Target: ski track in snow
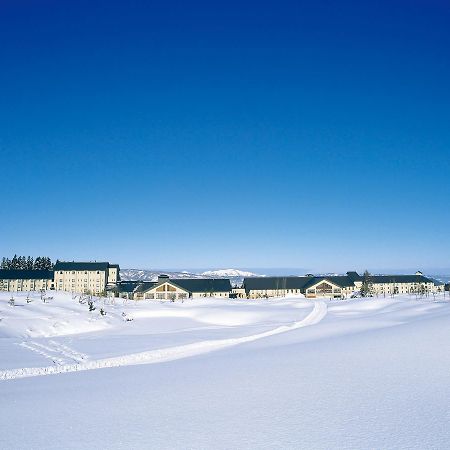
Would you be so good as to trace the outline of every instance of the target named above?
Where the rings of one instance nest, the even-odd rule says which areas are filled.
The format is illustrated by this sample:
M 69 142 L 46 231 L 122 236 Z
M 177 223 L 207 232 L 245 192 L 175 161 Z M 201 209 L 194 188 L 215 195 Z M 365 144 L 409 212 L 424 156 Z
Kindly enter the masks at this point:
M 178 346 L 130 354 L 121 356 L 88 361 L 83 361 L 87 356 L 72 350 L 67 347 L 52 341 L 53 351 L 59 351 L 60 355 L 67 356 L 71 354 L 71 359 L 80 358 L 83 362 L 79 361 L 75 364 L 59 364 L 58 359 L 54 360 L 56 365 L 44 367 L 9 369 L 0 371 L 0 380 L 6 380 L 73 372 L 133 365 L 161 363 L 203 354 L 242 344 L 252 342 L 264 338 L 319 323 L 327 315 L 327 304 L 322 301 L 316 301 L 312 311 L 303 319 L 288 325 L 283 325 L 271 330 L 253 335 L 236 338 L 231 338 L 216 340 L 209 340 Z M 39 345 L 32 351 L 40 352 Z M 29 343 L 22 343 L 21 345 L 28 348 Z M 49 355 L 42 352 L 44 356 L 54 359 Z
M 27 341 L 23 342 L 19 345 L 53 361 L 57 366 L 61 366 L 70 364 L 74 362 L 79 363 L 83 363 L 88 357 L 87 355 L 83 354 L 53 340 L 49 340 L 46 344 L 34 341 Z

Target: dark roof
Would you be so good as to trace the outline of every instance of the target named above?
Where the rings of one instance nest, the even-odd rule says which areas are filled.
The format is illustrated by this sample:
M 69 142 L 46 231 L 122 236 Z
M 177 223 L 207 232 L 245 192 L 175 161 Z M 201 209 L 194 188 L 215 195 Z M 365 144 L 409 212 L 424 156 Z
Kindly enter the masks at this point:
M 432 283 L 432 280 L 422 275 L 376 275 L 374 276 L 370 276 L 370 280 L 374 283 Z
M 322 281 L 326 281 L 327 280 L 341 287 L 353 287 L 354 283 L 350 276 L 306 276 L 298 277 L 290 276 L 288 277 L 254 277 L 244 278 L 243 282 L 246 292 L 253 290 L 284 290 L 293 289 L 302 290 L 314 285 Z
M 0 269 L 0 279 L 48 279 L 52 280 L 54 277 L 54 271 L 50 270 L 34 270 L 12 269 Z
M 252 277 L 244 278 L 243 283 L 246 292 L 253 290 L 275 290 L 298 289 L 303 289 L 305 286 L 307 284 L 315 278 L 308 276 L 300 277 L 288 276 L 290 277 Z
M 55 264 L 54 269 L 56 271 L 107 271 L 110 266 L 109 262 L 65 262 L 59 261 Z
M 115 292 L 122 293 L 124 292 L 131 293 L 134 291 L 141 282 L 139 281 L 123 281 L 116 284 L 111 290 Z
M 247 293 L 252 290 L 282 290 L 295 289 L 304 290 L 322 281 L 329 281 L 341 287 L 354 287 L 355 281 L 362 281 L 363 277 L 356 272 L 349 272 L 345 276 L 316 276 L 294 277 L 256 277 L 244 278 L 243 283 Z M 422 275 L 384 275 L 380 276 L 371 276 L 372 283 L 429 283 L 434 281 Z
M 304 288 L 308 288 L 320 282 L 325 281 L 329 281 L 340 287 L 354 287 L 354 282 L 350 277 L 346 276 L 320 276 L 316 277 L 313 277 L 313 278 L 310 283 L 308 283 Z
M 173 282 L 182 288 L 190 292 L 202 292 L 206 293 L 215 292 L 231 292 L 232 290 L 231 284 L 229 279 L 220 279 L 169 279 Z
M 363 279 L 364 278 L 355 271 L 350 271 L 346 273 L 348 274 L 347 275 L 353 282 L 358 281 L 362 281 Z
M 441 281 L 434 278 L 431 278 L 429 277 L 427 278 L 435 284 L 435 286 L 441 286 L 445 285 L 445 283 Z
M 136 287 L 135 290 L 135 292 L 144 292 L 152 288 L 158 284 L 158 282 L 153 282 L 143 281 L 145 282 L 140 281 Z
M 145 282 L 135 290 L 138 292 L 142 292 L 154 288 L 158 285 L 169 282 L 189 292 L 200 292 L 204 293 L 219 292 L 231 292 L 232 290 L 231 284 L 229 279 L 180 279 L 164 278 L 158 282 Z

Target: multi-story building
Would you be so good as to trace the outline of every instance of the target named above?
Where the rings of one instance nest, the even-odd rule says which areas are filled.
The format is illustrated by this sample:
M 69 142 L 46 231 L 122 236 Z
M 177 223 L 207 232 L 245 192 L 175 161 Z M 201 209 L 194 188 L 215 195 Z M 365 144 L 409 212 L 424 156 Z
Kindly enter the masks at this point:
M 11 291 L 15 292 L 26 291 L 31 291 L 48 290 L 54 288 L 53 277 L 53 270 L 34 270 L 12 269 L 4 269 L 0 271 L 0 291 Z
M 119 265 L 113 264 L 106 262 L 64 262 L 58 261 L 54 267 L 54 286 L 56 290 L 71 292 L 99 294 L 116 285 L 120 280 L 120 270 Z

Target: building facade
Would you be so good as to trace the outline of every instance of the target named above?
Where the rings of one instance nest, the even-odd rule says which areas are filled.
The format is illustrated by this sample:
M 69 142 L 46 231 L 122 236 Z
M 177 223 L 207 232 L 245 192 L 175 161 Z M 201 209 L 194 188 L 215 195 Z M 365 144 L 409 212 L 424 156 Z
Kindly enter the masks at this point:
M 118 265 L 105 262 L 62 262 L 58 261 L 54 267 L 54 284 L 55 290 L 70 292 L 99 294 L 107 291 L 107 289 L 116 285 L 120 280 L 120 269 Z
M 109 291 L 115 296 L 125 298 L 139 300 L 182 300 L 194 297 L 216 297 L 229 298 L 232 292 L 231 284 L 229 279 L 172 279 L 165 275 L 160 275 L 157 281 L 152 282 L 132 281 L 128 281 L 120 282 L 115 288 Z
M 2 269 L 0 272 L 0 291 L 10 291 L 14 292 L 47 290 L 54 289 L 53 272 L 52 270 L 34 270 L 12 269 Z
M 364 278 L 356 272 L 349 272 L 342 276 L 316 276 L 312 275 L 300 277 L 256 277 L 244 278 L 243 287 L 247 298 L 254 298 L 277 297 L 289 295 L 302 294 L 309 298 L 347 298 L 357 294 L 361 289 Z M 370 286 L 370 294 L 378 296 L 383 295 L 408 294 L 427 294 L 443 291 L 442 284 L 424 276 L 420 271 L 414 275 L 386 275 L 370 276 L 366 281 Z

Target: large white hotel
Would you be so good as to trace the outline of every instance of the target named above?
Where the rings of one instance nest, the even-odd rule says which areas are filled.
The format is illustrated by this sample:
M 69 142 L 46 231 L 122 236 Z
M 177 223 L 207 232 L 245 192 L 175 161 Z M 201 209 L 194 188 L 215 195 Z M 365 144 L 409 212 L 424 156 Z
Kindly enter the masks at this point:
M 27 291 L 52 290 L 76 293 L 107 294 L 113 296 L 139 300 L 151 299 L 166 300 L 174 300 L 192 297 L 215 297 L 230 298 L 237 297 L 253 299 L 303 294 L 307 298 L 348 298 L 360 290 L 364 281 L 363 277 L 356 272 L 349 272 L 345 275 L 337 276 L 323 276 L 249 277 L 243 279 L 242 286 L 232 287 L 230 280 L 225 278 L 183 279 L 170 278 L 166 275 L 160 275 L 156 281 L 121 281 L 119 265 L 106 262 L 61 262 L 57 261 L 52 270 L 36 270 L 4 269 L 0 270 L 0 291 L 22 292 Z M 422 294 L 443 292 L 445 285 L 418 272 L 412 275 L 378 275 L 370 277 L 371 295 Z

